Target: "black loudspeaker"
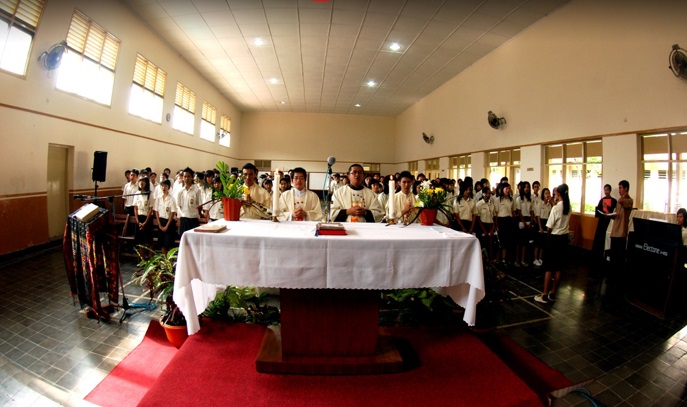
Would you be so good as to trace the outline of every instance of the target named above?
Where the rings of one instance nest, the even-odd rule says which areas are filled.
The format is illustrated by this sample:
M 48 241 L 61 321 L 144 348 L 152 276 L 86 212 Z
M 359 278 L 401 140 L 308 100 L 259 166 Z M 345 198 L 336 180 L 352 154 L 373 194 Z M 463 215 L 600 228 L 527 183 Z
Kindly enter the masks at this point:
M 106 182 L 107 155 L 108 153 L 104 151 L 95 151 L 94 154 L 92 173 L 92 180 L 96 182 Z
M 231 167 L 231 173 L 238 173 L 239 171 L 238 167 Z

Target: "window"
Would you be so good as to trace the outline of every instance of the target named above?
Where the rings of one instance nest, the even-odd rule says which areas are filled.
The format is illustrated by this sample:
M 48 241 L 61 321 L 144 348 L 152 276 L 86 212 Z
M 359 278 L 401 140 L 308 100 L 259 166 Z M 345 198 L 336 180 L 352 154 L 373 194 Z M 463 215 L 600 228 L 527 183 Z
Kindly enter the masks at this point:
M 121 41 L 79 11 L 75 9 L 67 37 L 67 44 L 68 50 L 63 57 L 57 80 L 57 88 L 109 106 L 111 102 L 114 81 L 116 62 Z
M 271 160 L 265 160 L 255 159 L 254 164 L 259 171 L 272 171 L 272 165 Z
M 202 117 L 200 129 L 200 137 L 205 140 L 213 142 L 215 141 L 216 115 L 216 108 L 206 101 L 204 100 L 202 110 Z
M 44 0 L 6 0 L 0 2 L 0 69 L 21 75 L 25 74 L 28 60 L 34 35 L 43 10 L 44 4 Z
M 196 97 L 195 93 L 180 83 L 177 84 L 173 122 L 173 128 L 192 135 L 194 131 L 194 126 Z
M 597 203 L 603 192 L 602 173 L 602 140 L 593 141 L 577 142 L 562 144 L 549 145 L 545 147 L 546 163 L 548 177 L 547 186 L 553 193 L 553 188 L 565 182 L 569 188 L 569 195 L 572 211 L 593 214 Z
M 225 114 L 221 114 L 220 126 L 219 137 L 219 143 L 221 146 L 230 147 L 231 131 L 231 119 L 227 116 Z
M 504 176 L 508 177 L 510 186 L 511 185 L 514 190 L 516 186 L 520 181 L 520 149 L 513 149 L 509 150 L 505 150 L 493 151 L 488 153 L 488 178 L 492 186 L 496 186 Z
M 642 136 L 642 158 L 644 175 L 642 193 L 642 209 L 661 212 L 675 213 L 679 207 L 687 207 L 687 132 L 670 133 L 647 135 Z
M 363 163 L 362 165 L 365 172 L 366 173 L 379 173 L 380 171 L 380 167 L 381 167 L 379 163 Z
M 129 105 L 129 113 L 157 123 L 161 123 L 162 119 L 164 91 L 166 80 L 166 73 L 155 65 L 139 54 L 137 58 L 134 73 L 133 81 L 131 89 Z
M 435 159 L 431 159 L 425 160 L 425 169 L 424 173 L 427 179 L 433 179 L 439 177 L 439 160 L 440 159 L 436 158 Z
M 416 161 L 412 162 L 409 162 L 408 165 L 408 170 L 416 179 L 419 173 L 418 168 L 418 162 Z
M 465 177 L 471 176 L 471 155 L 464 155 L 460 156 L 456 156 L 450 157 L 450 178 L 456 180 L 461 179 L 465 179 Z

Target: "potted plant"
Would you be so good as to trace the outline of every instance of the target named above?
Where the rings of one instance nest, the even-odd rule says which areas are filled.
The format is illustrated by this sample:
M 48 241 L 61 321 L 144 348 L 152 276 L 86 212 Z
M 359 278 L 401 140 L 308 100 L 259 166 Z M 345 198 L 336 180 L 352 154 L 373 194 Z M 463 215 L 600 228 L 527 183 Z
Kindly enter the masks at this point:
M 137 246 L 136 251 L 140 260 L 138 265 L 139 269 L 134 275 L 133 282 L 138 285 L 149 290 L 151 297 L 164 307 L 164 313 L 160 320 L 169 341 L 179 349 L 188 336 L 185 318 L 173 300 L 173 294 L 178 248 L 172 248 L 166 254 L 155 251 L 145 246 Z M 150 252 L 147 261 L 141 254 L 140 250 L 146 250 Z
M 431 225 L 435 223 L 437 213 L 442 212 L 450 221 L 454 217 L 451 205 L 448 203 L 449 199 L 447 193 L 442 187 L 433 185 L 431 181 L 427 180 L 420 185 L 421 188 L 417 195 L 416 207 L 419 208 L 418 215 L 423 225 Z
M 279 309 L 274 306 L 268 305 L 269 295 L 264 291 L 259 294 L 256 288 L 252 287 L 245 287 L 229 286 L 222 292 L 218 293 L 214 300 L 209 303 L 202 315 L 210 318 L 223 319 L 237 322 L 241 322 L 265 325 L 278 325 L 280 322 L 280 316 Z
M 241 204 L 241 199 L 248 189 L 244 184 L 244 178 L 231 173 L 230 168 L 225 162 L 219 161 L 216 165 L 222 185 L 222 188 L 213 192 L 213 198 L 216 200 L 221 200 L 224 208 L 224 219 L 231 221 L 235 221 L 239 220 Z

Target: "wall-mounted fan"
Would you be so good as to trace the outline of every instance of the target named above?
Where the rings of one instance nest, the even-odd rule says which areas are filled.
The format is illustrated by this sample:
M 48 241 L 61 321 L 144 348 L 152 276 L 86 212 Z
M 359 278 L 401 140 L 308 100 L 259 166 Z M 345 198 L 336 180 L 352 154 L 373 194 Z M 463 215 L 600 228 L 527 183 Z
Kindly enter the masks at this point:
M 63 54 L 67 51 L 67 45 L 66 41 L 62 41 L 54 45 L 44 52 L 39 56 L 38 61 L 42 63 L 45 68 L 50 71 L 58 68 L 61 62 Z
M 422 136 L 424 141 L 428 144 L 432 144 L 434 141 L 434 136 L 428 136 L 426 133 L 422 132 Z
M 500 118 L 495 114 L 491 111 L 489 111 L 488 114 L 488 122 L 491 127 L 495 129 L 499 129 L 502 125 L 506 124 L 506 119 L 502 117 Z
M 670 65 L 669 67 L 675 76 L 687 79 L 687 50 L 680 48 L 678 44 L 674 44 L 672 47 L 672 50 L 669 55 L 669 61 Z

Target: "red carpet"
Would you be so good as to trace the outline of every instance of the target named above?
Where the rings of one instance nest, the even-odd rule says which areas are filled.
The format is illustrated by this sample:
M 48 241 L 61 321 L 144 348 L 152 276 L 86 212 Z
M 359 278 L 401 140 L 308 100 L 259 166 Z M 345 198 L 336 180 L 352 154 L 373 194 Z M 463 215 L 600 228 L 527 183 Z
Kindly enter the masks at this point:
M 143 340 L 134 350 L 111 371 L 106 378 L 86 396 L 85 400 L 103 407 L 119 407 L 136 406 L 153 385 L 156 379 L 177 352 L 176 348 L 167 341 L 164 330 L 157 321 L 151 321 Z
M 190 337 L 141 401 L 140 406 L 214 406 L 219 405 L 280 406 L 373 405 L 378 406 L 423 405 L 482 406 L 542 406 L 541 398 L 477 337 L 470 332 L 432 328 L 404 327 L 391 328 L 393 335 L 411 343 L 419 365 L 406 372 L 396 374 L 359 376 L 313 376 L 258 374 L 255 369 L 255 358 L 266 327 L 246 324 L 232 324 L 206 319 L 200 332 Z

